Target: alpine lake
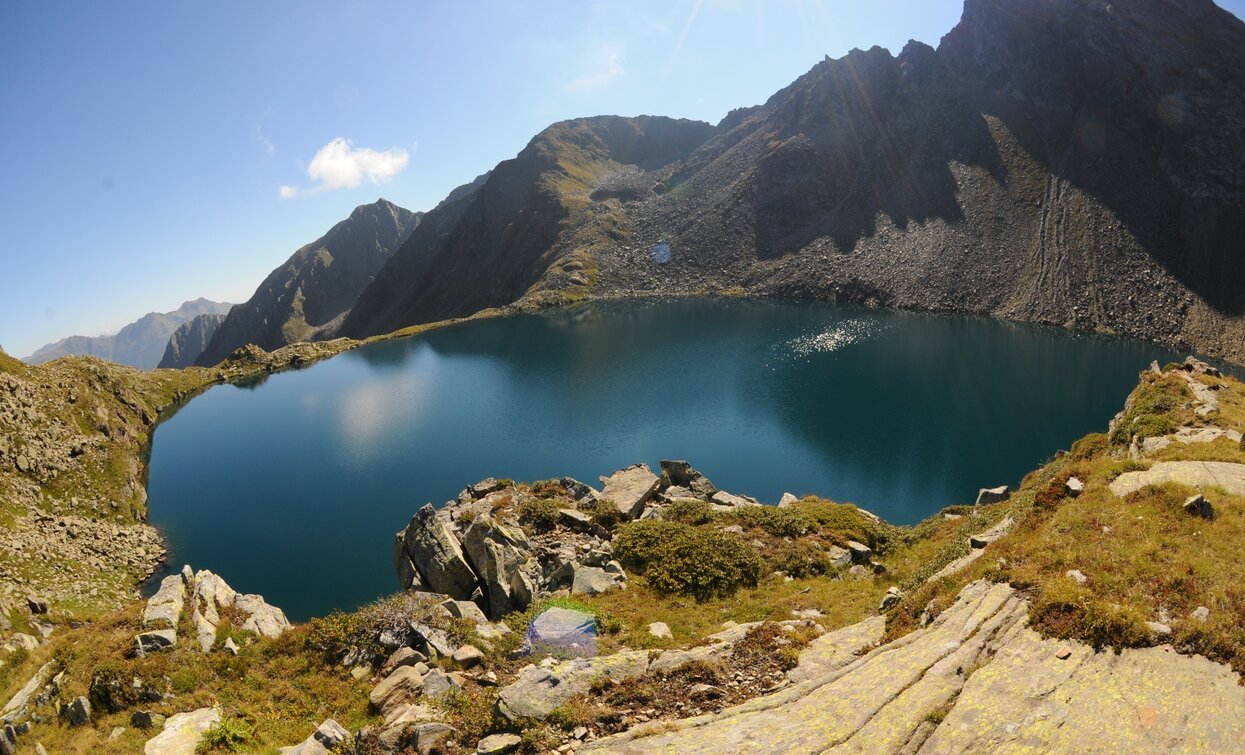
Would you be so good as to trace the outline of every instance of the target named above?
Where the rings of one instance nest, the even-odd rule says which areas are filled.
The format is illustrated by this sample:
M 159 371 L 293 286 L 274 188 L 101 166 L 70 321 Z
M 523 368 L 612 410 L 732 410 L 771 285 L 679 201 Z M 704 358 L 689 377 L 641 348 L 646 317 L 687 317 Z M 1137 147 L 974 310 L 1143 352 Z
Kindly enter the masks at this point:
M 1178 361 L 1184 354 L 1148 343 L 974 317 L 931 315 L 804 302 L 739 299 L 679 299 L 581 305 L 565 310 L 478 320 L 363 347 L 300 370 L 275 374 L 248 386 L 221 385 L 190 401 L 156 429 L 150 462 L 149 519 L 168 539 L 170 571 L 185 563 L 219 572 L 242 591 L 261 593 L 295 620 L 353 608 L 398 589 L 391 558 L 393 538 L 421 505 L 450 500 L 469 484 L 488 476 L 526 481 L 569 475 L 599 487 L 599 477 L 633 463 L 686 458 L 721 489 L 773 503 L 786 491 L 855 503 L 896 524 L 913 524 L 948 505 L 972 503 L 979 488 L 1018 483 L 1023 475 L 1088 432 L 1103 431 L 1151 360 Z

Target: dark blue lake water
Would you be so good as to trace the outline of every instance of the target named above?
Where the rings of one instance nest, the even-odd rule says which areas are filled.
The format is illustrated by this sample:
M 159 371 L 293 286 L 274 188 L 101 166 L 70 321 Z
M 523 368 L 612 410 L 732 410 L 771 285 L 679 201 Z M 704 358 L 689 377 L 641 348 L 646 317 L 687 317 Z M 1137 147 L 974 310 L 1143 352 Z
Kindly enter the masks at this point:
M 420 505 L 451 499 L 467 484 L 490 475 L 527 481 L 567 474 L 589 482 L 630 463 L 685 457 L 723 489 L 774 502 L 785 490 L 854 502 L 896 523 L 912 524 L 949 504 L 971 503 L 979 487 L 1009 484 L 1087 432 L 1104 429 L 1150 360 L 1173 361 L 1181 356 L 1157 345 L 981 319 L 858 309 L 812 303 L 701 299 L 585 306 L 573 310 L 479 321 L 351 351 L 301 371 L 278 374 L 253 387 L 219 386 L 196 398 L 157 428 L 153 444 L 149 484 L 151 521 L 169 538 L 172 562 L 218 571 L 239 590 L 261 593 L 296 619 L 357 606 L 397 588 L 391 564 L 392 538 Z

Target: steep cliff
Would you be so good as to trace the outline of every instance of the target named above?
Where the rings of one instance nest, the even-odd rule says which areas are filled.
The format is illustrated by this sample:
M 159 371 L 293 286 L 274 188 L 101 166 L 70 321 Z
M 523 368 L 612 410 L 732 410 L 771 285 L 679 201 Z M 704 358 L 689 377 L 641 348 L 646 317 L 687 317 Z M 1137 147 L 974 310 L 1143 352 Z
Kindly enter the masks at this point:
M 216 331 L 225 319 L 226 313 L 200 315 L 181 325 L 170 337 L 163 356 L 158 367 L 163 368 L 184 368 L 194 365 L 195 361 L 207 346 Z
M 237 348 L 251 342 L 269 351 L 291 343 L 310 340 L 335 328 L 334 320 L 350 309 L 376 273 L 419 224 L 423 213 L 414 213 L 381 199 L 374 203 L 357 207 L 347 219 L 336 224 L 322 237 L 301 248 L 266 278 L 248 301 L 233 308 L 194 363 L 203 366 L 211 366 L 221 361 Z

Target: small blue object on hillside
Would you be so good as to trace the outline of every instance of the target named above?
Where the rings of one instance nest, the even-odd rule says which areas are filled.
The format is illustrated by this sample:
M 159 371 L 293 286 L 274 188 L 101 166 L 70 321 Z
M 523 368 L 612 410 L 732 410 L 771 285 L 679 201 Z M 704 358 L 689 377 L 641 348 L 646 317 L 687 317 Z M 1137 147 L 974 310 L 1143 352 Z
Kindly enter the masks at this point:
M 652 252 L 652 258 L 659 264 L 664 264 L 670 261 L 672 257 L 672 250 L 669 243 L 663 241 L 654 245 Z
M 593 615 L 581 611 L 559 607 L 551 607 L 543 612 L 532 621 L 527 632 L 527 639 L 531 654 L 548 655 L 562 658 L 591 657 L 596 655 L 596 621 Z

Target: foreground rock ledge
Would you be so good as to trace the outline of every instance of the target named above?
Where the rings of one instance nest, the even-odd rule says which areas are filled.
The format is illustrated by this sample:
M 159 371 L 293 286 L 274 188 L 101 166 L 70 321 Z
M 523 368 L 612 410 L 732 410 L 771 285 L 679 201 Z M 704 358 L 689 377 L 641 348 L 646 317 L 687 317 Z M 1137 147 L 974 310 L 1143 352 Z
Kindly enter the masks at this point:
M 1011 586 L 978 582 L 966 586 L 956 602 L 929 626 L 856 658 L 849 650 L 880 630 L 877 619 L 824 637 L 807 650 L 794 686 L 716 714 L 639 728 L 585 745 L 579 752 L 646 753 L 815 753 L 828 752 L 980 753 L 1019 750 L 1031 752 L 1240 752 L 1245 750 L 1245 690 L 1231 669 L 1198 656 L 1180 656 L 1168 646 L 1100 653 L 1081 643 L 1045 640 L 1027 628 L 1027 604 Z

